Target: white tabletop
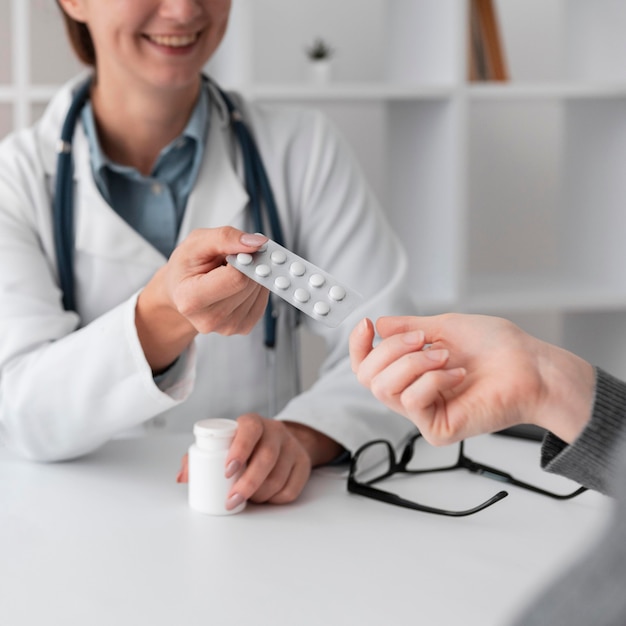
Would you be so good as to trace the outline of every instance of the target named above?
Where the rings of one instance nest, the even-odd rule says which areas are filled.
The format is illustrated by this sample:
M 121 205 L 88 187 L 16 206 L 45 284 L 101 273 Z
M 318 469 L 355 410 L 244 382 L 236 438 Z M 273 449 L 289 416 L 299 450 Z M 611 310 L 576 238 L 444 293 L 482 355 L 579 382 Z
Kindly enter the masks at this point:
M 346 493 L 345 470 L 317 469 L 299 501 L 289 506 L 251 505 L 236 516 L 212 517 L 190 511 L 185 487 L 174 480 L 191 437 L 156 436 L 145 439 L 114 441 L 96 453 L 78 461 L 49 465 L 33 464 L 0 452 L 0 621 L 8 626 L 33 626 L 37 624 L 94 626 L 195 624 L 284 626 L 421 624 L 428 625 L 503 626 L 550 579 L 592 541 L 605 522 L 611 500 L 590 491 L 571 501 L 555 501 L 511 486 L 506 499 L 471 517 L 447 518 L 395 507 Z M 542 481 L 544 486 L 567 489 L 573 484 L 538 470 L 539 444 L 491 435 L 468 441 L 466 453 L 473 458 L 505 469 L 520 478 Z M 428 504 L 460 508 L 476 504 L 504 487 L 501 483 L 461 471 L 452 474 L 409 478 L 403 489 L 419 490 L 411 495 Z

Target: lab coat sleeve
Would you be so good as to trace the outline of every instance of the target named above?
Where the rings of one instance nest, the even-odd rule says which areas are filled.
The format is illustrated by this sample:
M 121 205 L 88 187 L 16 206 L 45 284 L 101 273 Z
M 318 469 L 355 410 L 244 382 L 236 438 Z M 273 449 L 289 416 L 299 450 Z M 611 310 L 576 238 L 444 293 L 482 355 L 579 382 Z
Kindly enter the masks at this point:
M 325 433 L 352 451 L 370 439 L 385 438 L 398 445 L 415 427 L 405 418 L 386 409 L 369 391 L 359 384 L 350 366 L 348 348 L 349 334 L 359 320 L 366 316 L 374 320 L 382 315 L 402 315 L 415 314 L 417 310 L 406 285 L 407 265 L 405 252 L 369 187 L 350 148 L 324 116 L 310 111 L 313 119 L 302 123 L 301 127 L 313 129 L 293 141 L 294 158 L 287 158 L 289 197 L 285 199 L 293 213 L 285 219 L 291 222 L 294 239 L 290 244 L 299 254 L 328 271 L 345 284 L 361 293 L 365 298 L 365 304 L 348 317 L 337 329 L 330 329 L 308 318 L 302 319 L 312 332 L 324 338 L 328 351 L 317 381 L 310 389 L 289 402 L 278 418 L 302 423 Z
M 73 458 L 89 452 L 121 432 L 137 425 L 184 400 L 193 386 L 195 352 L 193 347 L 183 357 L 184 362 L 176 367 L 180 375 L 162 391 L 155 383 L 137 336 L 134 322 L 136 294 L 85 326 L 77 329 L 78 319 L 76 314 L 63 311 L 49 256 L 46 251 L 45 231 L 37 214 L 37 207 L 50 206 L 43 183 L 44 175 L 37 168 L 34 149 L 24 151 L 19 144 L 4 145 L 0 153 L 0 439 L 20 454 L 33 460 L 52 461 Z

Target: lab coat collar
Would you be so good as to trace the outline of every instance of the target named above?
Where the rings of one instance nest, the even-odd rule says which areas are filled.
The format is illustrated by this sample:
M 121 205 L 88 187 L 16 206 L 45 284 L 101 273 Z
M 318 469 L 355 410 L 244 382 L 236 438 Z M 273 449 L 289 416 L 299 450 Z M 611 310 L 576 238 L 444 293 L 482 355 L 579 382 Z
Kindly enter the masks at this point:
M 75 207 L 76 246 L 79 250 L 102 257 L 158 267 L 164 263 L 165 257 L 123 220 L 103 199 L 96 187 L 90 167 L 88 142 L 81 124 L 77 124 L 73 144 L 74 166 L 74 179 L 77 183 Z M 222 104 L 215 105 L 216 99 L 212 93 L 211 101 L 216 113 L 216 124 L 211 125 L 204 156 L 195 186 L 189 198 L 179 235 L 179 243 L 195 228 L 212 228 L 233 223 L 248 204 L 248 196 L 232 161 L 228 117 Z M 47 174 L 53 179 L 56 171 L 56 156 L 55 147 L 71 98 L 71 92 L 88 74 L 83 74 L 68 83 L 55 95 L 39 124 L 42 163 Z
M 214 228 L 225 225 L 231 225 L 236 219 L 239 225 L 238 215 L 245 210 L 250 198 L 242 182 L 242 175 L 238 174 L 232 148 L 232 134 L 227 113 L 221 99 L 216 99 L 211 93 L 212 119 L 203 160 L 197 181 L 188 200 L 179 235 L 179 243 L 195 228 Z
M 53 178 L 56 172 L 57 158 L 56 146 L 61 133 L 61 129 L 69 108 L 73 91 L 90 76 L 90 71 L 85 71 L 73 78 L 57 91 L 54 95 L 36 126 L 35 130 L 40 148 L 40 157 L 46 175 Z M 76 179 L 76 171 L 73 178 Z

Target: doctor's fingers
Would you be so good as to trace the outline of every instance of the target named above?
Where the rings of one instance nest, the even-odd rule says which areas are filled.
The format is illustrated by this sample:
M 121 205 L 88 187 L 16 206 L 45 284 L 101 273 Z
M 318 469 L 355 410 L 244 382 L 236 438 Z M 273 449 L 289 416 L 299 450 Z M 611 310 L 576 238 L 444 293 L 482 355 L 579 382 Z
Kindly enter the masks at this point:
M 252 502 L 259 503 L 268 502 L 274 504 L 286 504 L 295 501 L 304 488 L 311 474 L 311 465 L 307 455 L 302 451 L 298 452 L 295 448 L 291 449 L 283 448 L 280 453 L 273 468 L 259 487 L 249 498 Z M 250 471 L 255 471 L 253 464 Z
M 172 287 L 172 299 L 181 314 L 186 315 L 205 308 L 213 303 L 218 303 L 232 296 L 242 295 L 243 299 L 255 289 L 259 287 L 257 283 L 231 266 L 227 265 L 222 265 L 211 270 L 181 279 Z
M 236 334 L 245 335 L 249 334 L 252 330 L 260 321 L 267 307 L 267 294 L 261 294 L 257 300 L 256 299 L 250 308 L 249 303 L 245 303 L 232 312 L 230 316 L 226 318 L 224 323 L 217 327 L 216 331 L 222 335 L 229 336 Z
M 268 239 L 265 235 L 247 233 L 229 226 L 210 229 L 197 229 L 191 232 L 181 244 L 177 247 L 172 255 L 171 260 L 178 264 L 185 275 L 192 275 L 206 272 L 215 267 L 223 264 L 226 256 L 232 254 L 257 251 Z
M 223 267 L 210 273 L 235 273 L 234 281 L 230 275 L 224 279 L 220 276 L 211 281 L 202 282 L 189 280 L 183 289 L 179 290 L 175 302 L 179 313 L 188 319 L 200 333 L 219 332 L 223 334 L 245 334 L 251 330 L 263 313 L 270 293 L 266 289 L 232 268 Z
M 268 301 L 269 293 L 265 288 L 256 285 L 251 293 L 243 298 L 241 293 L 211 305 L 197 316 L 196 327 L 202 333 L 215 332 L 225 336 L 240 334 L 244 335 L 249 333 L 263 316 Z
M 302 446 L 282 422 L 263 418 L 255 414 L 247 414 L 238 418 L 239 427 L 229 451 L 227 467 L 234 463 L 236 467 L 246 465 L 246 469 L 232 488 L 230 496 L 237 494 L 245 499 L 252 498 L 256 501 L 267 501 L 286 502 L 296 498 L 308 479 L 311 468 L 310 459 Z
M 178 483 L 188 483 L 188 455 L 189 454 L 185 453 L 181 460 L 181 465 L 176 479 Z

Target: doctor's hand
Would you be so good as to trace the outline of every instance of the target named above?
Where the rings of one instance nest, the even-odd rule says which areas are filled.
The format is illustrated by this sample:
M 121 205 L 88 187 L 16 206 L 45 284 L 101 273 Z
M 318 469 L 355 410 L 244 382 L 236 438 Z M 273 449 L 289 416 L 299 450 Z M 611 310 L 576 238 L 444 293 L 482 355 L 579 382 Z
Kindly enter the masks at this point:
M 232 487 L 225 507 L 230 510 L 247 500 L 257 503 L 285 504 L 293 501 L 300 495 L 310 476 L 313 467 L 330 462 L 342 452 L 342 446 L 322 433 L 301 424 L 264 418 L 257 414 L 250 413 L 238 417 L 238 428 L 225 463 L 225 476 L 231 477 L 245 465 L 245 470 Z M 188 482 L 186 454 L 177 481 Z
M 592 366 L 572 353 L 532 337 L 507 320 L 488 316 L 450 314 L 430 317 L 383 317 L 376 321 L 376 328 L 381 340 L 374 348 L 374 328 L 370 320 L 361 320 L 350 336 L 350 350 L 352 367 L 360 382 L 371 390 L 374 396 L 393 410 L 409 418 L 432 445 L 445 445 L 482 433 L 491 432 L 522 423 L 536 424 L 549 430 L 567 442 L 573 441 L 589 420 L 594 395 L 595 375 Z
M 248 334 L 262 316 L 268 301 L 268 291 L 225 262 L 227 254 L 257 251 L 268 239 L 262 235 L 245 233 L 231 227 L 195 230 L 175 249 L 167 263 L 156 273 L 139 295 L 136 308 L 136 325 L 140 341 L 147 359 L 155 373 L 167 368 L 188 346 L 196 335 L 214 332 L 224 335 Z

